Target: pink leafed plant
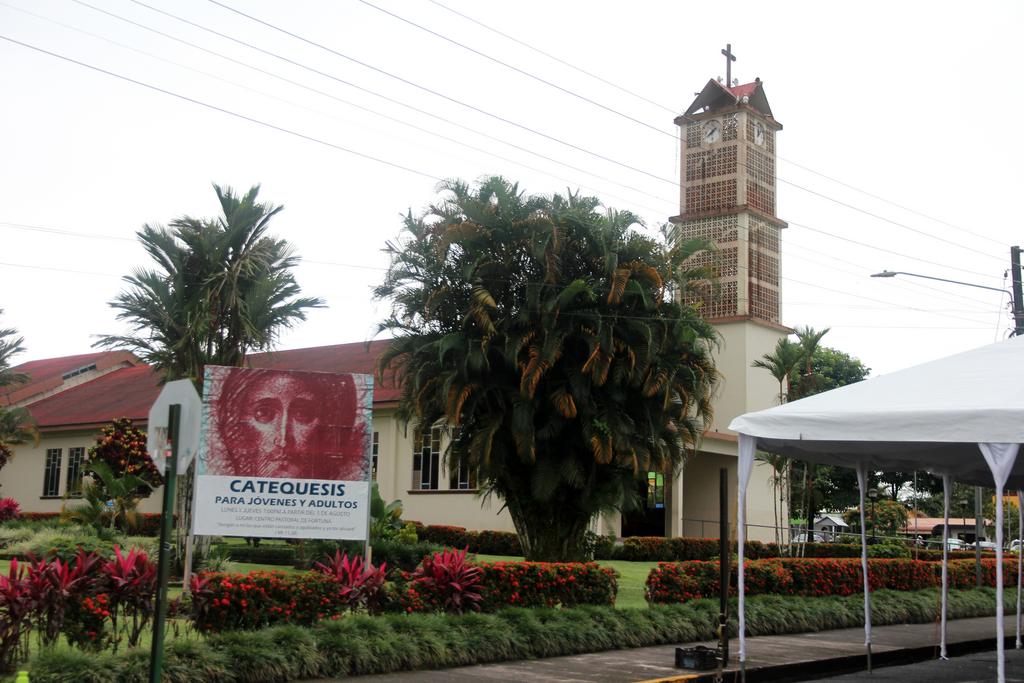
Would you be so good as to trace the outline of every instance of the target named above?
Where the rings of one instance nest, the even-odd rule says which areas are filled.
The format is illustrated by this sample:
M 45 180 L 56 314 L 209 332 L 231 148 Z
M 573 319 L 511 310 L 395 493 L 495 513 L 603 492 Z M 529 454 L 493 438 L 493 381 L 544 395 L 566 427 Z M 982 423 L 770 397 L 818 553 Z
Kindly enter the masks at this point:
M 466 560 L 468 548 L 458 551 L 447 548 L 442 552 L 425 557 L 412 576 L 414 589 L 422 595 L 431 596 L 440 608 L 447 612 L 462 613 L 468 608 L 479 610 L 479 603 L 482 598 L 477 589 L 482 577 L 481 569 Z
M 14 557 L 11 561 L 8 576 L 0 575 L 0 672 L 9 673 L 13 671 L 18 662 L 27 655 L 28 641 L 33 603 L 31 592 L 25 574 L 25 568 Z
M 145 553 L 133 548 L 125 555 L 115 546 L 115 557 L 102 565 L 102 572 L 106 581 L 112 603 L 111 616 L 115 633 L 118 631 L 118 613 L 125 619 L 123 626 L 128 639 L 129 648 L 137 645 L 142 632 L 154 614 L 157 572 L 157 567 Z
M 4 522 L 16 519 L 20 517 L 21 511 L 19 503 L 12 498 L 6 498 L 0 499 L 0 522 Z
M 334 579 L 339 585 L 338 598 L 352 610 L 364 607 L 371 613 L 379 612 L 386 575 L 386 562 L 376 567 L 371 563 L 365 563 L 361 555 L 350 558 L 337 549 L 335 555 L 326 557 L 326 563 L 314 562 L 314 569 Z

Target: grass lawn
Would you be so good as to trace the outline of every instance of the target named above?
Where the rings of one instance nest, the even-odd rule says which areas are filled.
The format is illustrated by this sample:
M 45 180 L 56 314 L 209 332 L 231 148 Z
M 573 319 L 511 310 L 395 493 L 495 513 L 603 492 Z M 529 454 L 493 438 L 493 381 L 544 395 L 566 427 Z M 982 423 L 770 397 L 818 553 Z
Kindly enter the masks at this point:
M 619 608 L 643 608 L 647 606 L 644 596 L 644 585 L 650 570 L 656 566 L 658 562 L 638 562 L 619 560 L 599 560 L 597 564 L 613 568 L 619 572 L 619 588 L 615 606 Z M 477 559 L 486 562 L 513 561 L 523 561 L 522 557 L 477 554 Z

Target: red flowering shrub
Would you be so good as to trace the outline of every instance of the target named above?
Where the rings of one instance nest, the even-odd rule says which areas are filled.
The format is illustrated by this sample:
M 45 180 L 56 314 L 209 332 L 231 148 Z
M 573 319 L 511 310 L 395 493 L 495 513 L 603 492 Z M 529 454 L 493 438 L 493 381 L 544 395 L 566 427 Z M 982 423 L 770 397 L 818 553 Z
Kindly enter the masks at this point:
M 90 464 L 100 460 L 108 465 L 116 478 L 129 474 L 139 477 L 149 485 L 137 493 L 141 497 L 148 497 L 152 491 L 163 485 L 163 478 L 146 451 L 146 434 L 134 427 L 131 420 L 127 418 L 119 418 L 103 428 L 94 446 L 89 449 L 87 459 L 83 469 L 84 474 L 91 474 Z
M 863 591 L 861 563 L 859 559 L 835 558 L 781 558 L 747 562 L 745 574 L 746 593 L 751 595 L 764 593 L 814 596 L 849 595 Z M 700 597 L 717 597 L 719 589 L 719 568 L 717 562 L 661 563 L 650 572 L 646 584 L 647 601 L 654 604 L 672 603 Z M 940 564 L 902 559 L 870 559 L 869 564 L 869 577 L 872 589 L 917 590 L 939 585 Z M 730 583 L 730 594 L 735 596 L 737 589 L 737 571 L 733 565 Z M 949 584 L 959 587 L 963 571 L 957 567 L 957 579 Z M 994 563 L 990 563 L 992 579 L 990 585 L 994 585 Z M 973 568 L 969 585 L 973 585 Z M 1008 585 L 1015 579 L 1007 578 Z
M 326 556 L 327 563 L 315 562 L 314 569 L 331 578 L 338 584 L 337 598 L 352 611 L 362 607 L 372 614 L 379 613 L 386 576 L 386 562 L 376 567 L 371 563 L 364 563 L 362 556 L 354 556 L 350 560 L 347 554 L 342 554 L 340 550 L 336 550 L 334 557 Z
M 21 513 L 20 505 L 14 498 L 6 498 L 0 499 L 0 523 L 19 518 Z
M 270 625 L 289 623 L 308 625 L 321 619 L 339 614 L 348 609 L 348 604 L 339 598 L 338 583 L 331 577 L 319 572 L 308 572 L 292 575 L 257 571 L 244 574 L 211 573 L 192 576 L 191 583 L 191 619 L 196 629 L 203 632 L 243 629 L 255 629 Z
M 950 560 L 948 578 L 950 588 L 958 588 L 963 589 L 976 587 L 976 574 L 975 561 L 973 557 L 969 559 Z M 983 584 L 987 586 L 995 586 L 996 580 L 996 562 L 994 558 L 983 558 L 981 562 Z M 1016 586 L 1017 564 L 1016 559 L 1004 559 L 1003 572 L 1004 586 Z M 933 564 L 937 585 L 941 580 L 941 562 Z
M 93 595 L 77 593 L 71 596 L 66 606 L 63 627 L 63 633 L 70 644 L 84 650 L 97 651 L 105 649 L 111 637 L 107 629 L 111 614 L 111 603 L 108 595 L 104 593 Z
M 479 564 L 483 574 L 480 590 L 482 596 L 481 607 L 484 611 L 492 611 L 507 606 L 533 607 L 562 605 L 568 607 L 585 604 L 604 605 L 613 605 L 617 594 L 617 574 L 615 570 L 592 563 L 497 562 Z
M 479 603 L 482 599 L 477 590 L 482 574 L 480 567 L 471 564 L 466 561 L 467 550 L 446 549 L 440 553 L 434 553 L 424 558 L 412 575 L 409 589 L 413 595 L 422 599 L 431 606 L 446 612 L 460 614 L 468 607 L 480 611 Z

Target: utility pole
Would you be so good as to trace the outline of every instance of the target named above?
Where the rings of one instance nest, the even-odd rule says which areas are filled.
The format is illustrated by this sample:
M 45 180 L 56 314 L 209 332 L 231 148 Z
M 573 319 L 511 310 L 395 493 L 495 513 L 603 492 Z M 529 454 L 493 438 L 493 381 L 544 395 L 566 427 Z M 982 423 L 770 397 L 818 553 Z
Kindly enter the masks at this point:
M 1018 246 L 1012 246 L 1010 250 L 1011 261 L 1012 302 L 1014 321 L 1014 336 L 1019 336 L 1024 335 L 1024 295 L 1022 295 L 1021 266 L 1021 248 Z

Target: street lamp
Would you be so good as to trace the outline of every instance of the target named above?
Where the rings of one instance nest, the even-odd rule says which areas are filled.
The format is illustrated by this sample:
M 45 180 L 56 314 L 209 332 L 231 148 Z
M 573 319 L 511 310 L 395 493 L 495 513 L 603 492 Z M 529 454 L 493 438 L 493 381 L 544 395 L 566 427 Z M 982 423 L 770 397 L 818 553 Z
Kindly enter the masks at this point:
M 1011 250 L 1011 272 L 1013 279 L 1013 291 L 1010 290 L 949 279 L 901 271 L 893 271 L 885 270 L 871 275 L 871 277 L 890 278 L 901 275 L 926 279 L 993 291 L 1009 294 L 1014 318 L 1014 336 L 1024 336 L 1024 292 L 1021 285 L 1020 268 L 1021 247 L 1013 246 Z M 976 581 L 979 588 L 982 584 L 982 578 L 980 540 L 983 533 L 982 508 L 982 487 L 975 487 L 975 559 Z M 966 519 L 964 514 L 964 525 L 966 528 Z
M 898 275 L 903 275 L 962 285 L 972 287 L 986 289 L 1000 292 L 1006 294 L 1010 293 L 1008 290 L 1004 289 L 949 279 L 907 272 L 883 270 L 882 272 L 872 274 L 871 277 L 884 278 L 892 278 Z
M 876 536 L 877 520 L 875 514 L 875 504 L 879 496 L 877 489 L 870 489 L 866 494 L 871 503 L 872 538 L 872 545 L 876 544 Z

